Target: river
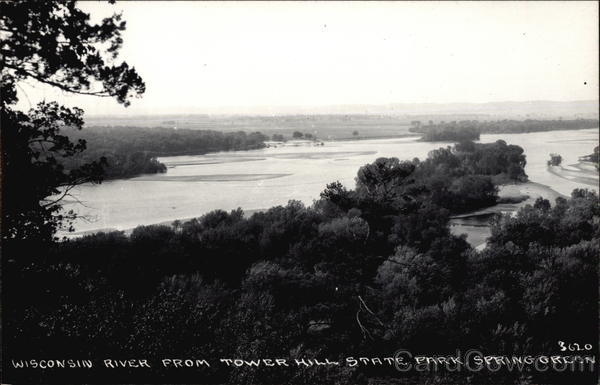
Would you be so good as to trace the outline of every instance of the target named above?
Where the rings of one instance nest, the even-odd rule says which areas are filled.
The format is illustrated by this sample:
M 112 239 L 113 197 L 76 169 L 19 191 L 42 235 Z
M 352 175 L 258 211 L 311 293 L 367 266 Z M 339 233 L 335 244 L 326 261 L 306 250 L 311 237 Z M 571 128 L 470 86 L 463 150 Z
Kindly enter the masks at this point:
M 300 200 L 309 206 L 328 183 L 338 180 L 349 188 L 354 188 L 354 178 L 359 167 L 374 161 L 377 157 L 397 157 L 401 159 L 424 158 L 433 149 L 452 144 L 420 142 L 415 138 L 365 140 L 325 142 L 323 146 L 283 146 L 247 151 L 225 152 L 196 156 L 180 156 L 159 158 L 168 168 L 167 173 L 149 175 L 123 180 L 108 181 L 98 185 L 79 186 L 72 192 L 76 199 L 65 201 L 65 209 L 74 209 L 81 217 L 74 224 L 76 232 L 71 235 L 79 235 L 93 231 L 113 229 L 124 230 L 137 226 L 195 217 L 216 209 L 231 210 L 240 207 L 248 211 L 286 204 L 291 199 Z M 567 195 L 575 188 L 598 188 L 598 174 L 589 168 L 578 166 L 578 157 L 592 153 L 594 147 L 598 145 L 598 128 L 585 130 L 541 132 L 524 134 L 481 135 L 481 142 L 491 142 L 501 139 L 524 148 L 527 159 L 526 171 L 530 180 L 549 187 L 560 194 Z M 546 163 L 550 153 L 559 153 L 563 158 L 562 167 L 549 169 Z

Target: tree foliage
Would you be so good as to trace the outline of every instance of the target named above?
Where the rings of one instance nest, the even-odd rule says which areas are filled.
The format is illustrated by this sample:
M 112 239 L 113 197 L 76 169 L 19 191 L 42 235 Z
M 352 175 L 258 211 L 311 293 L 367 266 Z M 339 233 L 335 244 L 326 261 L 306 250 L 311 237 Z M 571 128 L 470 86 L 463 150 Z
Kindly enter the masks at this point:
M 598 119 L 587 119 L 579 118 L 577 119 L 558 119 L 538 120 L 534 119 L 516 120 L 511 120 L 507 119 L 491 121 L 465 120 L 449 122 L 442 122 L 435 124 L 431 121 L 426 125 L 413 125 L 408 130 L 412 132 L 424 133 L 426 137 L 430 135 L 435 138 L 441 133 L 449 139 L 433 139 L 436 140 L 460 140 L 457 138 L 452 138 L 448 136 L 460 133 L 467 133 L 479 136 L 480 133 L 488 133 L 492 134 L 507 133 L 521 133 L 538 132 L 560 130 L 573 130 L 593 128 L 598 128 Z
M 106 161 L 104 168 L 104 174 L 106 179 L 130 177 L 145 173 L 157 173 L 166 172 L 166 166 L 158 161 L 158 156 L 198 155 L 212 152 L 255 149 L 262 148 L 267 137 L 259 132 L 223 132 L 208 130 L 172 129 L 162 127 L 152 128 L 126 127 L 90 127 L 85 130 L 65 130 L 72 140 L 84 140 L 87 144 L 87 150 L 71 157 L 62 159 L 66 169 L 72 169 L 89 162 L 104 157 Z
M 342 360 L 355 350 L 374 357 L 401 347 L 420 354 L 450 354 L 457 349 L 479 349 L 507 355 L 539 354 L 554 349 L 556 335 L 575 341 L 589 341 L 596 337 L 596 277 L 600 210 L 596 193 L 577 189 L 568 200 L 560 198 L 553 205 L 541 199 L 512 216 L 504 216 L 494 224 L 489 245 L 483 252 L 471 249 L 464 239 L 449 234 L 447 211 L 431 203 L 427 195 L 400 210 L 388 201 L 377 206 L 385 216 L 370 216 L 371 196 L 359 198 L 357 192 L 332 183 L 312 208 L 295 201 L 246 217 L 241 210 L 212 212 L 200 218 L 172 226 L 138 226 L 129 237 L 121 233 L 101 233 L 54 245 L 42 260 L 25 258 L 9 266 L 7 286 L 28 293 L 24 299 L 9 298 L 8 328 L 18 331 L 7 339 L 12 352 L 25 352 L 33 343 L 40 354 L 105 356 L 117 351 L 130 356 L 281 357 L 290 359 L 319 356 Z M 214 382 L 269 383 L 323 383 L 330 380 L 355 382 L 363 376 L 394 376 L 383 369 L 371 374 L 367 368 L 329 368 L 326 378 L 316 378 L 319 369 L 277 371 L 251 368 L 232 371 L 215 366 L 192 374 Z M 498 372 L 492 381 L 504 383 L 517 381 L 516 374 Z M 473 380 L 491 381 L 482 371 Z M 547 381 L 552 373 L 542 373 L 535 379 Z M 166 375 L 156 368 L 152 379 Z
M 426 129 L 416 128 L 411 127 L 411 131 L 419 130 L 424 131 L 421 140 L 426 141 L 460 141 L 479 140 L 480 136 L 480 129 L 472 126 L 465 126 L 446 125 L 442 126 L 426 126 Z
M 78 109 L 69 109 L 54 103 L 40 103 L 36 109 L 32 109 L 28 115 L 6 108 L 2 108 L 3 180 L 3 237 L 13 239 L 50 239 L 58 227 L 68 223 L 74 217 L 71 212 L 61 213 L 61 200 L 69 195 L 71 191 L 76 185 L 87 182 L 99 182 L 102 169 L 102 161 L 88 162 L 68 172 L 64 168 L 61 159 L 74 156 L 84 150 L 86 146 L 84 141 L 73 142 L 66 136 L 60 133 L 62 126 L 66 124 L 78 126 L 82 125 L 82 111 Z
M 72 93 L 114 98 L 123 105 L 128 106 L 131 98 L 144 93 L 145 85 L 135 70 L 126 63 L 115 63 L 122 43 L 121 33 L 126 27 L 119 14 L 106 18 L 99 24 L 90 24 L 89 15 L 77 8 L 74 1 L 63 0 L 52 2 L 13 1 L 0 3 L 0 12 L 2 91 L 1 119 L 2 123 L 2 192 L 4 216 L 2 223 L 2 239 L 51 239 L 58 227 L 67 226 L 74 213 L 61 213 L 61 202 L 77 184 L 100 181 L 104 159 L 95 159 L 68 170 L 63 166 L 63 160 L 77 155 L 86 149 L 86 140 L 73 141 L 61 132 L 66 126 L 78 130 L 83 126 L 82 109 L 61 107 L 56 103 L 42 102 L 26 113 L 13 110 L 17 99 L 16 89 L 19 82 L 28 79 Z
M 145 93 L 145 85 L 136 71 L 125 62 L 115 63 L 123 42 L 121 34 L 125 29 L 125 23 L 119 13 L 104 19 L 98 24 L 91 24 L 89 15 L 77 8 L 75 1 L 67 0 L 49 2 L 12 1 L 0 3 L 2 42 L 2 63 L 3 77 L 8 77 L 12 83 L 28 78 L 41 82 L 68 92 L 105 97 L 112 97 L 124 105 L 129 105 L 131 97 Z
M 39 259 L 33 251 L 7 267 L 7 284 L 13 292 L 26 291 L 26 299 L 8 298 L 8 329 L 18 331 L 7 342 L 13 354 L 26 351 L 33 343 L 44 356 L 85 354 L 104 357 L 116 351 L 131 356 L 277 357 L 289 358 L 324 357 L 342 360 L 355 350 L 375 357 L 402 347 L 421 354 L 441 354 L 476 348 L 501 354 L 536 354 L 549 351 L 556 334 L 577 341 L 593 340 L 597 331 L 594 318 L 600 208 L 596 193 L 577 189 L 569 200 L 559 199 L 553 204 L 542 199 L 513 215 L 500 218 L 494 225 L 488 247 L 482 251 L 472 250 L 464 238 L 451 235 L 448 225 L 449 209 L 435 203 L 448 201 L 438 194 L 464 194 L 467 206 L 483 199 L 474 190 L 486 191 L 478 183 L 491 183 L 487 175 L 470 174 L 480 159 L 473 152 L 476 147 L 466 144 L 434 152 L 425 161 L 403 161 L 381 158 L 358 171 L 355 188 L 350 189 L 337 182 L 329 184 L 317 202 L 308 207 L 296 201 L 247 216 L 240 209 L 229 212 L 219 210 L 173 226 L 139 226 L 128 236 L 120 232 L 101 233 L 55 244 Z M 361 378 L 395 376 L 393 371 L 370 372 L 368 368 L 329 368 L 325 375 L 316 368 L 271 370 L 248 368 L 233 371 L 217 366 L 194 372 L 181 372 L 182 380 L 194 374 L 212 382 L 289 383 L 359 382 Z M 514 373 L 495 373 L 493 382 L 517 381 Z M 89 376 L 108 381 L 114 373 L 90 372 Z M 150 378 L 167 379 L 165 372 L 154 368 Z M 473 381 L 491 381 L 484 372 L 476 374 Z M 446 185 L 441 175 L 459 175 Z M 433 194 L 434 181 L 441 181 L 440 190 Z M 506 150 L 503 143 L 490 145 Z

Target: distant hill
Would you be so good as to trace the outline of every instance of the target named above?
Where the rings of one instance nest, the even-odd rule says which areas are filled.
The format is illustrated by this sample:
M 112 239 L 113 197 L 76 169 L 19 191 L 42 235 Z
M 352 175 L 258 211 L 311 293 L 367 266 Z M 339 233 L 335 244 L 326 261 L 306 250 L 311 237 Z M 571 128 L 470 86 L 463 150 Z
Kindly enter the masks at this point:
M 448 119 L 453 118 L 457 120 L 475 118 L 486 118 L 495 120 L 501 118 L 541 118 L 598 118 L 599 101 L 587 100 L 589 101 L 571 101 L 567 102 L 549 101 L 513 102 L 471 103 L 450 103 L 446 104 L 434 103 L 399 103 L 383 105 L 344 105 L 317 107 L 272 107 L 262 113 L 269 111 L 274 114 L 355 114 L 382 115 L 432 117 L 443 115 Z
M 565 119 L 570 118 L 598 118 L 599 101 L 571 101 L 567 102 L 549 101 L 532 101 L 530 102 L 505 102 L 483 103 L 463 103 L 441 104 L 393 104 L 388 107 L 395 113 L 402 114 L 411 113 L 407 111 L 412 111 L 424 114 L 464 114 L 487 115 L 494 119 L 499 118 L 535 118 L 544 119 L 561 117 Z
M 410 120 L 411 118 L 425 120 L 429 117 L 433 120 L 495 119 L 546 119 L 561 118 L 565 119 L 582 118 L 598 118 L 599 112 L 599 100 L 594 100 L 561 102 L 557 101 L 502 102 L 480 103 L 399 103 L 379 105 L 337 105 L 308 107 L 302 106 L 227 107 L 219 108 L 200 108 L 196 110 L 182 111 L 173 111 L 167 114 L 131 115 L 113 115 L 109 116 L 93 115 L 87 115 L 87 120 L 90 124 L 99 125 L 108 118 L 126 121 L 139 121 L 149 120 L 160 123 L 165 122 L 175 124 L 184 117 L 196 119 L 215 117 L 221 115 L 250 116 L 314 115 L 384 115 L 404 118 Z
M 270 107 L 246 109 L 225 108 L 211 111 L 200 110 L 195 113 L 97 116 L 85 115 L 87 127 L 159 127 L 173 129 L 214 130 L 225 132 L 240 131 L 252 132 L 259 131 L 267 135 L 280 134 L 290 136 L 295 131 L 312 134 L 321 139 L 336 139 L 359 138 L 394 137 L 412 134 L 407 130 L 415 122 L 420 122 L 424 125 L 441 124 L 448 122 L 477 120 L 481 122 L 507 119 L 512 120 L 549 120 L 598 119 L 598 101 L 576 101 L 570 102 L 535 101 L 527 102 L 467 103 L 437 104 L 400 104 L 378 105 L 347 105 L 316 107 Z

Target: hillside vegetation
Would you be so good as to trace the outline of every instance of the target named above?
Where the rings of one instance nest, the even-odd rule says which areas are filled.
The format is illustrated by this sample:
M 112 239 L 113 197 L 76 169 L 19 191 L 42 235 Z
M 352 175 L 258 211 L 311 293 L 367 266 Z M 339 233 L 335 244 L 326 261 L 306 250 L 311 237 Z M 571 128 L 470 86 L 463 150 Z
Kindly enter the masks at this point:
M 523 149 L 500 142 L 489 144 L 466 143 L 433 151 L 426 160 L 401 161 L 395 158 L 383 158 L 359 168 L 353 190 L 336 182 L 329 184 L 310 208 L 296 201 L 245 217 L 242 211 L 214 211 L 199 218 L 169 226 L 139 226 L 128 236 L 121 232 L 101 233 L 47 246 L 41 254 L 36 243 L 18 244 L 19 256 L 5 266 L 6 287 L 23 296 L 8 298 L 6 321 L 14 332 L 6 337 L 12 355 L 26 354 L 34 344 L 40 356 L 108 356 L 117 352 L 133 357 L 277 357 L 287 358 L 322 357 L 342 360 L 354 351 L 369 357 L 386 356 L 400 347 L 417 353 L 452 354 L 457 350 L 479 348 L 495 354 L 536 354 L 555 350 L 555 337 L 570 341 L 593 341 L 597 334 L 596 313 L 597 271 L 599 208 L 596 193 L 576 189 L 569 200 L 559 198 L 553 205 L 542 199 L 494 223 L 488 248 L 480 252 L 471 248 L 464 238 L 452 235 L 447 224 L 450 213 L 495 203 L 496 193 L 494 179 L 501 175 L 514 179 L 525 178 Z M 365 366 L 269 370 L 262 368 L 240 368 L 232 371 L 219 365 L 193 372 L 207 382 L 264 383 L 307 383 L 356 382 L 372 374 Z M 475 382 L 513 382 L 520 372 L 473 373 Z M 398 376 L 393 368 L 377 368 L 381 383 L 397 383 L 385 378 Z M 161 370 L 148 368 L 148 378 L 161 379 Z M 102 372 L 88 371 L 81 376 L 102 380 Z M 438 377 L 452 383 L 453 373 L 441 372 Z M 543 383 L 546 373 L 541 372 L 534 379 Z

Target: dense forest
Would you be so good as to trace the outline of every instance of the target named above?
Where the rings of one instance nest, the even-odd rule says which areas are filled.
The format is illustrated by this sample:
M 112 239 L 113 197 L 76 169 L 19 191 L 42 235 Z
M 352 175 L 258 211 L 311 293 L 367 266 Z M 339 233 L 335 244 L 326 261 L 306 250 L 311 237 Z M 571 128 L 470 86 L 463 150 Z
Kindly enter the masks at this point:
M 522 133 L 559 130 L 572 130 L 593 128 L 597 128 L 599 123 L 598 119 L 550 120 L 506 120 L 489 121 L 467 120 L 434 123 L 432 120 L 427 124 L 417 121 L 413 121 L 409 131 L 424 134 L 422 139 L 430 141 L 447 141 L 474 140 L 478 139 L 481 133 L 497 134 L 500 133 Z
M 166 167 L 155 158 L 159 156 L 192 155 L 199 155 L 211 152 L 256 149 L 265 147 L 264 142 L 268 137 L 258 132 L 248 133 L 242 131 L 225 133 L 217 131 L 205 130 L 185 130 L 160 127 L 154 128 L 119 127 L 95 127 L 82 130 L 65 130 L 66 135 L 75 140 L 84 140 L 87 146 L 86 150 L 73 157 L 66 158 L 62 160 L 68 170 L 103 158 L 104 175 L 106 179 L 124 178 L 146 173 L 155 173 L 166 172 Z
M 5 326 L 14 332 L 4 337 L 11 357 L 27 357 L 33 345 L 40 357 L 138 357 L 151 358 L 186 357 L 297 358 L 324 357 L 343 360 L 346 356 L 387 357 L 401 347 L 417 354 L 454 354 L 456 349 L 475 349 L 494 354 L 545 354 L 556 350 L 555 340 L 597 341 L 597 264 L 600 209 L 596 192 L 574 190 L 571 199 L 539 200 L 512 216 L 503 216 L 494 222 L 488 247 L 479 253 L 463 239 L 449 233 L 449 213 L 494 202 L 497 193 L 492 179 L 501 175 L 516 179 L 525 178 L 523 149 L 500 141 L 492 144 L 465 143 L 432 151 L 426 160 L 403 161 L 384 157 L 359 169 L 354 190 L 331 182 L 311 207 L 295 201 L 246 217 L 240 209 L 229 212 L 218 210 L 184 223 L 137 227 L 129 236 L 121 232 L 100 233 L 40 248 L 35 242 L 8 244 L 19 252 L 4 265 L 5 289 L 22 294 L 5 300 Z M 294 384 L 337 383 L 413 383 L 434 376 L 440 381 L 463 382 L 466 373 L 399 373 L 391 367 L 356 366 L 289 368 L 242 367 L 234 369 L 218 366 L 167 371 L 160 367 L 132 372 L 81 371 L 82 378 L 105 382 L 117 375 L 124 381 L 156 381 L 164 378 L 219 383 L 285 383 Z M 522 372 L 484 371 L 469 373 L 472 382 L 517 382 Z M 13 374 L 34 382 L 41 372 L 24 371 Z M 533 374 L 532 380 L 556 379 L 555 371 Z M 56 371 L 43 374 L 59 381 L 64 372 Z M 565 381 L 577 378 L 574 373 L 566 373 Z

